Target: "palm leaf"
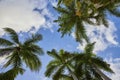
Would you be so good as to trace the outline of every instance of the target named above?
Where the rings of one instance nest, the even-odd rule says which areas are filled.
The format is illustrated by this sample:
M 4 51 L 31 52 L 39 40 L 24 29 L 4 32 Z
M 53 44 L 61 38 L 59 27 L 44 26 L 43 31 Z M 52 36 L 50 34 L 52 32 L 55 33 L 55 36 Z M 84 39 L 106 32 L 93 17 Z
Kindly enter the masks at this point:
M 20 55 L 21 55 L 22 59 L 25 63 L 27 66 L 28 67 L 33 71 L 39 71 L 40 67 L 41 67 L 41 63 L 39 57 L 33 53 L 30 52 L 32 51 L 29 51 L 25 50 L 27 51 L 22 51 Z
M 87 53 L 92 53 L 94 48 L 94 46 L 96 42 L 92 42 L 94 43 L 88 43 L 85 47 L 84 52 Z
M 38 41 L 42 40 L 42 35 L 40 34 L 36 34 L 34 35 L 33 33 L 32 38 L 28 38 L 24 43 L 26 45 L 38 42 Z
M 120 11 L 116 9 L 109 9 L 109 12 L 117 17 L 120 17 Z
M 60 80 L 74 80 L 71 76 L 63 74 L 60 75 Z
M 57 71 L 57 65 L 52 65 L 48 67 L 47 65 L 47 70 L 45 71 L 45 75 L 46 77 L 50 77 L 53 73 L 56 69 Z
M 99 68 L 111 73 L 114 73 L 111 69 L 109 64 L 108 64 L 100 58 L 98 57 L 94 58 L 92 58 L 92 60 L 96 66 L 100 67 Z
M 58 70 L 57 70 L 53 76 L 53 80 L 59 80 L 61 73 L 62 73 L 65 71 L 63 70 L 64 66 L 60 66 Z
M 60 57 L 57 53 L 55 49 L 54 48 L 51 52 L 49 51 L 48 50 L 47 54 L 54 58 L 62 61 Z
M 0 80 L 14 80 L 18 74 L 23 74 L 25 70 L 21 68 L 17 67 L 18 68 L 13 68 L 4 73 L 1 73 L 0 76 Z
M 10 28 L 3 28 L 10 36 L 10 37 L 15 43 L 19 44 L 19 41 L 17 33 L 12 29 Z
M 3 67 L 5 67 L 5 68 L 11 65 L 13 66 L 11 67 L 20 67 L 22 65 L 21 58 L 19 55 L 20 54 L 16 51 L 15 50 L 12 54 L 7 57 L 8 61 L 5 63 Z
M 11 41 L 1 38 L 0 39 L 0 46 L 12 46 L 13 44 Z
M 8 47 L 10 48 L 1 48 L 0 51 L 0 56 L 8 55 L 15 49 L 12 47 Z
M 30 44 L 22 46 L 23 51 L 26 50 L 28 50 L 32 52 L 33 53 L 40 55 L 44 53 L 42 49 L 43 48 L 41 48 L 36 44 Z

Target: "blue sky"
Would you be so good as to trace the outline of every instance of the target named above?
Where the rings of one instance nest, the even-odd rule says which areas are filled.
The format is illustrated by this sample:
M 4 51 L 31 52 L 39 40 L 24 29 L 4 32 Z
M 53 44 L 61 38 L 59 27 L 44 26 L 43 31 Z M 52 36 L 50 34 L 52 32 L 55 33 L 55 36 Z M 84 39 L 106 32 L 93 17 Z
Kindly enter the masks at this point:
M 45 79 L 44 72 L 47 64 L 51 59 L 46 53 L 46 51 L 54 49 L 60 50 L 61 49 L 65 49 L 63 50 L 74 52 L 74 51 L 78 51 L 78 52 L 82 51 L 86 43 L 85 44 L 85 41 L 83 45 L 78 44 L 80 43 L 75 42 L 75 37 L 73 32 L 71 36 L 69 36 L 67 35 L 62 38 L 61 39 L 61 34 L 57 32 L 58 26 L 58 24 L 53 23 L 53 20 L 57 18 L 58 15 L 57 12 L 51 7 L 56 6 L 56 0 L 1 0 L 0 3 L 0 34 L 1 36 L 6 35 L 1 28 L 8 27 L 12 28 L 18 32 L 21 40 L 26 37 L 29 36 L 30 33 L 35 33 L 37 32 L 42 34 L 43 36 L 43 40 L 38 43 L 43 49 L 45 53 L 45 55 L 41 56 L 42 66 L 42 67 L 39 73 L 32 72 L 27 68 L 26 67 L 26 71 L 23 76 L 19 75 L 16 79 L 17 80 L 51 80 L 46 78 Z M 119 55 L 120 49 L 120 26 L 119 28 L 120 22 L 120 18 L 115 17 L 109 14 L 108 13 L 107 19 L 108 17 L 109 27 L 110 28 L 105 28 L 103 25 L 99 26 L 93 26 L 86 24 L 87 34 L 89 37 L 90 35 L 90 40 L 91 42 L 95 41 L 97 42 L 95 46 L 94 52 L 99 56 L 100 56 L 109 63 L 111 64 L 111 67 L 114 71 L 116 73 L 109 76 L 113 79 L 111 80 L 120 80 L 120 53 Z M 0 57 L 0 63 L 2 64 L 5 60 L 5 55 L 4 57 Z M 98 32 L 97 34 L 95 33 Z M 3 71 L 5 70 L 0 70 Z

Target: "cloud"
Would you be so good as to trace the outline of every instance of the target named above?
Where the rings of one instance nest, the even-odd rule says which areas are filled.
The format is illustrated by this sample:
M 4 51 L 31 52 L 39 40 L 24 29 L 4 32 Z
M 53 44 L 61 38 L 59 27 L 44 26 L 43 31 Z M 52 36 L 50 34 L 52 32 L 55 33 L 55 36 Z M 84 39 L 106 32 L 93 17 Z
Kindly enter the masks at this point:
M 120 58 L 113 58 L 115 59 L 111 58 L 110 59 L 106 59 L 106 60 L 110 65 L 111 69 L 115 72 L 115 74 L 111 74 L 109 77 L 113 80 L 117 80 L 120 79 Z
M 7 27 L 13 28 L 14 30 L 18 31 L 18 32 L 22 30 L 23 31 L 29 31 L 27 30 L 31 29 L 32 26 L 35 26 L 36 29 L 38 29 L 43 25 L 46 23 L 45 15 L 47 15 L 51 16 L 49 11 L 47 10 L 47 6 L 48 2 L 45 2 L 48 0 L 1 0 L 0 3 L 0 32 L 1 30 L 0 35 L 2 35 L 2 33 L 3 33 L 1 29 Z M 44 14 L 40 14 L 39 11 L 33 10 L 36 8 L 40 9 L 39 10 L 41 9 L 45 12 L 41 12 Z
M 108 28 L 103 25 L 98 26 L 94 26 L 86 24 L 85 23 L 87 35 L 89 38 L 91 43 L 92 42 L 96 42 L 94 52 L 96 52 L 96 53 L 100 51 L 104 51 L 106 49 L 110 46 L 113 45 L 118 46 L 119 43 L 116 41 L 116 37 L 117 37 L 115 33 L 117 30 L 113 22 L 112 22 L 108 20 L 109 26 Z M 86 44 L 85 40 L 82 46 L 80 43 L 77 48 L 78 49 L 83 50 Z M 73 37 L 75 37 L 74 34 Z
M 2 28 L 8 27 L 12 28 L 16 31 L 18 32 L 22 32 L 35 33 L 38 29 L 42 27 L 47 28 L 51 28 L 52 24 L 52 22 L 50 22 L 53 18 L 51 13 L 49 9 L 48 10 L 48 5 L 49 1 L 47 0 L 0 0 L 0 35 L 1 37 L 4 33 L 4 32 Z M 5 58 L 4 57 L 0 57 L 0 65 L 4 60 Z M 49 6 L 49 8 L 51 7 L 53 6 Z M 23 35 L 22 33 L 20 36 Z M 46 18 L 47 16 L 47 20 Z M 36 9 L 38 10 L 35 10 Z M 49 20 L 48 19 L 49 17 Z

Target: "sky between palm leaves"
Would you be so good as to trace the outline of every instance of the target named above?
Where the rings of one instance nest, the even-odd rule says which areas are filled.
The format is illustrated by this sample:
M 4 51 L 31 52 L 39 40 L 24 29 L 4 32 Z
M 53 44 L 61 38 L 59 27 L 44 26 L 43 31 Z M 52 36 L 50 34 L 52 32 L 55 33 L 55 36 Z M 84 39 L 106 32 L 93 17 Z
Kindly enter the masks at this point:
M 58 14 L 57 13 L 57 12 L 51 7 L 56 5 L 56 1 L 58 0 L 18 0 L 0 0 L 0 35 L 4 37 L 8 37 L 7 36 L 2 30 L 2 28 L 6 27 L 10 27 L 19 32 L 20 39 L 23 40 L 22 38 L 30 35 L 28 34 L 38 32 L 42 34 L 43 36 L 43 40 L 39 43 L 45 52 L 54 48 L 58 50 L 60 49 L 64 49 L 68 51 L 80 51 L 83 49 L 84 45 L 82 47 L 80 44 L 76 43 L 74 39 L 74 35 L 68 36 L 61 38 L 61 34 L 57 32 L 58 27 L 56 23 L 55 25 L 52 20 L 56 19 Z M 120 31 L 119 33 L 120 28 L 119 25 L 120 25 L 119 21 L 120 19 L 108 14 L 109 26 L 109 28 L 105 28 L 102 24 L 101 27 L 97 27 L 99 26 L 94 27 L 86 24 L 84 25 L 91 26 L 87 28 L 87 33 L 90 38 L 91 41 L 96 41 L 95 50 L 94 50 L 98 55 L 102 57 L 111 64 L 111 68 L 116 72 L 113 75 L 109 74 L 111 76 L 112 80 L 119 80 L 120 78 L 119 73 L 120 75 L 120 54 L 119 56 L 120 49 L 119 45 L 120 41 Z M 33 73 L 29 71 L 31 70 L 27 70 L 25 74 L 22 76 L 19 75 L 16 80 L 25 80 L 51 80 L 46 78 L 45 79 L 44 74 L 45 68 L 47 64 L 51 58 L 49 57 L 45 54 L 45 55 L 41 57 L 42 65 L 41 71 L 38 73 Z M 0 59 L 1 64 L 4 60 L 4 59 L 2 56 Z M 2 68 L 0 71 L 4 71 Z

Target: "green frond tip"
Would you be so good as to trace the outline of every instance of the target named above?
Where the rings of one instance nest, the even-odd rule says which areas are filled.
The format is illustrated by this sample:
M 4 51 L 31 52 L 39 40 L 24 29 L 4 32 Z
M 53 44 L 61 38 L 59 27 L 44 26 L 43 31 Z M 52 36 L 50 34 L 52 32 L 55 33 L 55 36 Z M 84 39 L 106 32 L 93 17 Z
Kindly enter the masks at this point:
M 14 44 L 12 42 L 6 39 L 2 38 L 0 38 L 0 46 L 6 46 L 4 47 L 8 46 L 12 46 Z
M 94 48 L 94 46 L 96 42 L 92 42 L 94 43 L 88 43 L 85 47 L 85 52 L 88 53 L 89 51 L 91 54 Z
M 32 34 L 32 37 L 28 38 L 24 43 L 26 45 L 39 42 L 41 39 L 42 41 L 42 35 L 40 34 Z
M 12 40 L 13 41 L 18 44 L 19 44 L 19 41 L 17 33 L 12 29 L 10 28 L 3 28 L 5 32 L 6 31 L 10 36 L 10 37 Z
M 13 68 L 7 71 L 8 72 L 0 73 L 0 80 L 14 80 L 18 74 L 22 74 L 21 75 L 23 74 L 25 70 L 21 68 L 17 67 L 15 68 Z

